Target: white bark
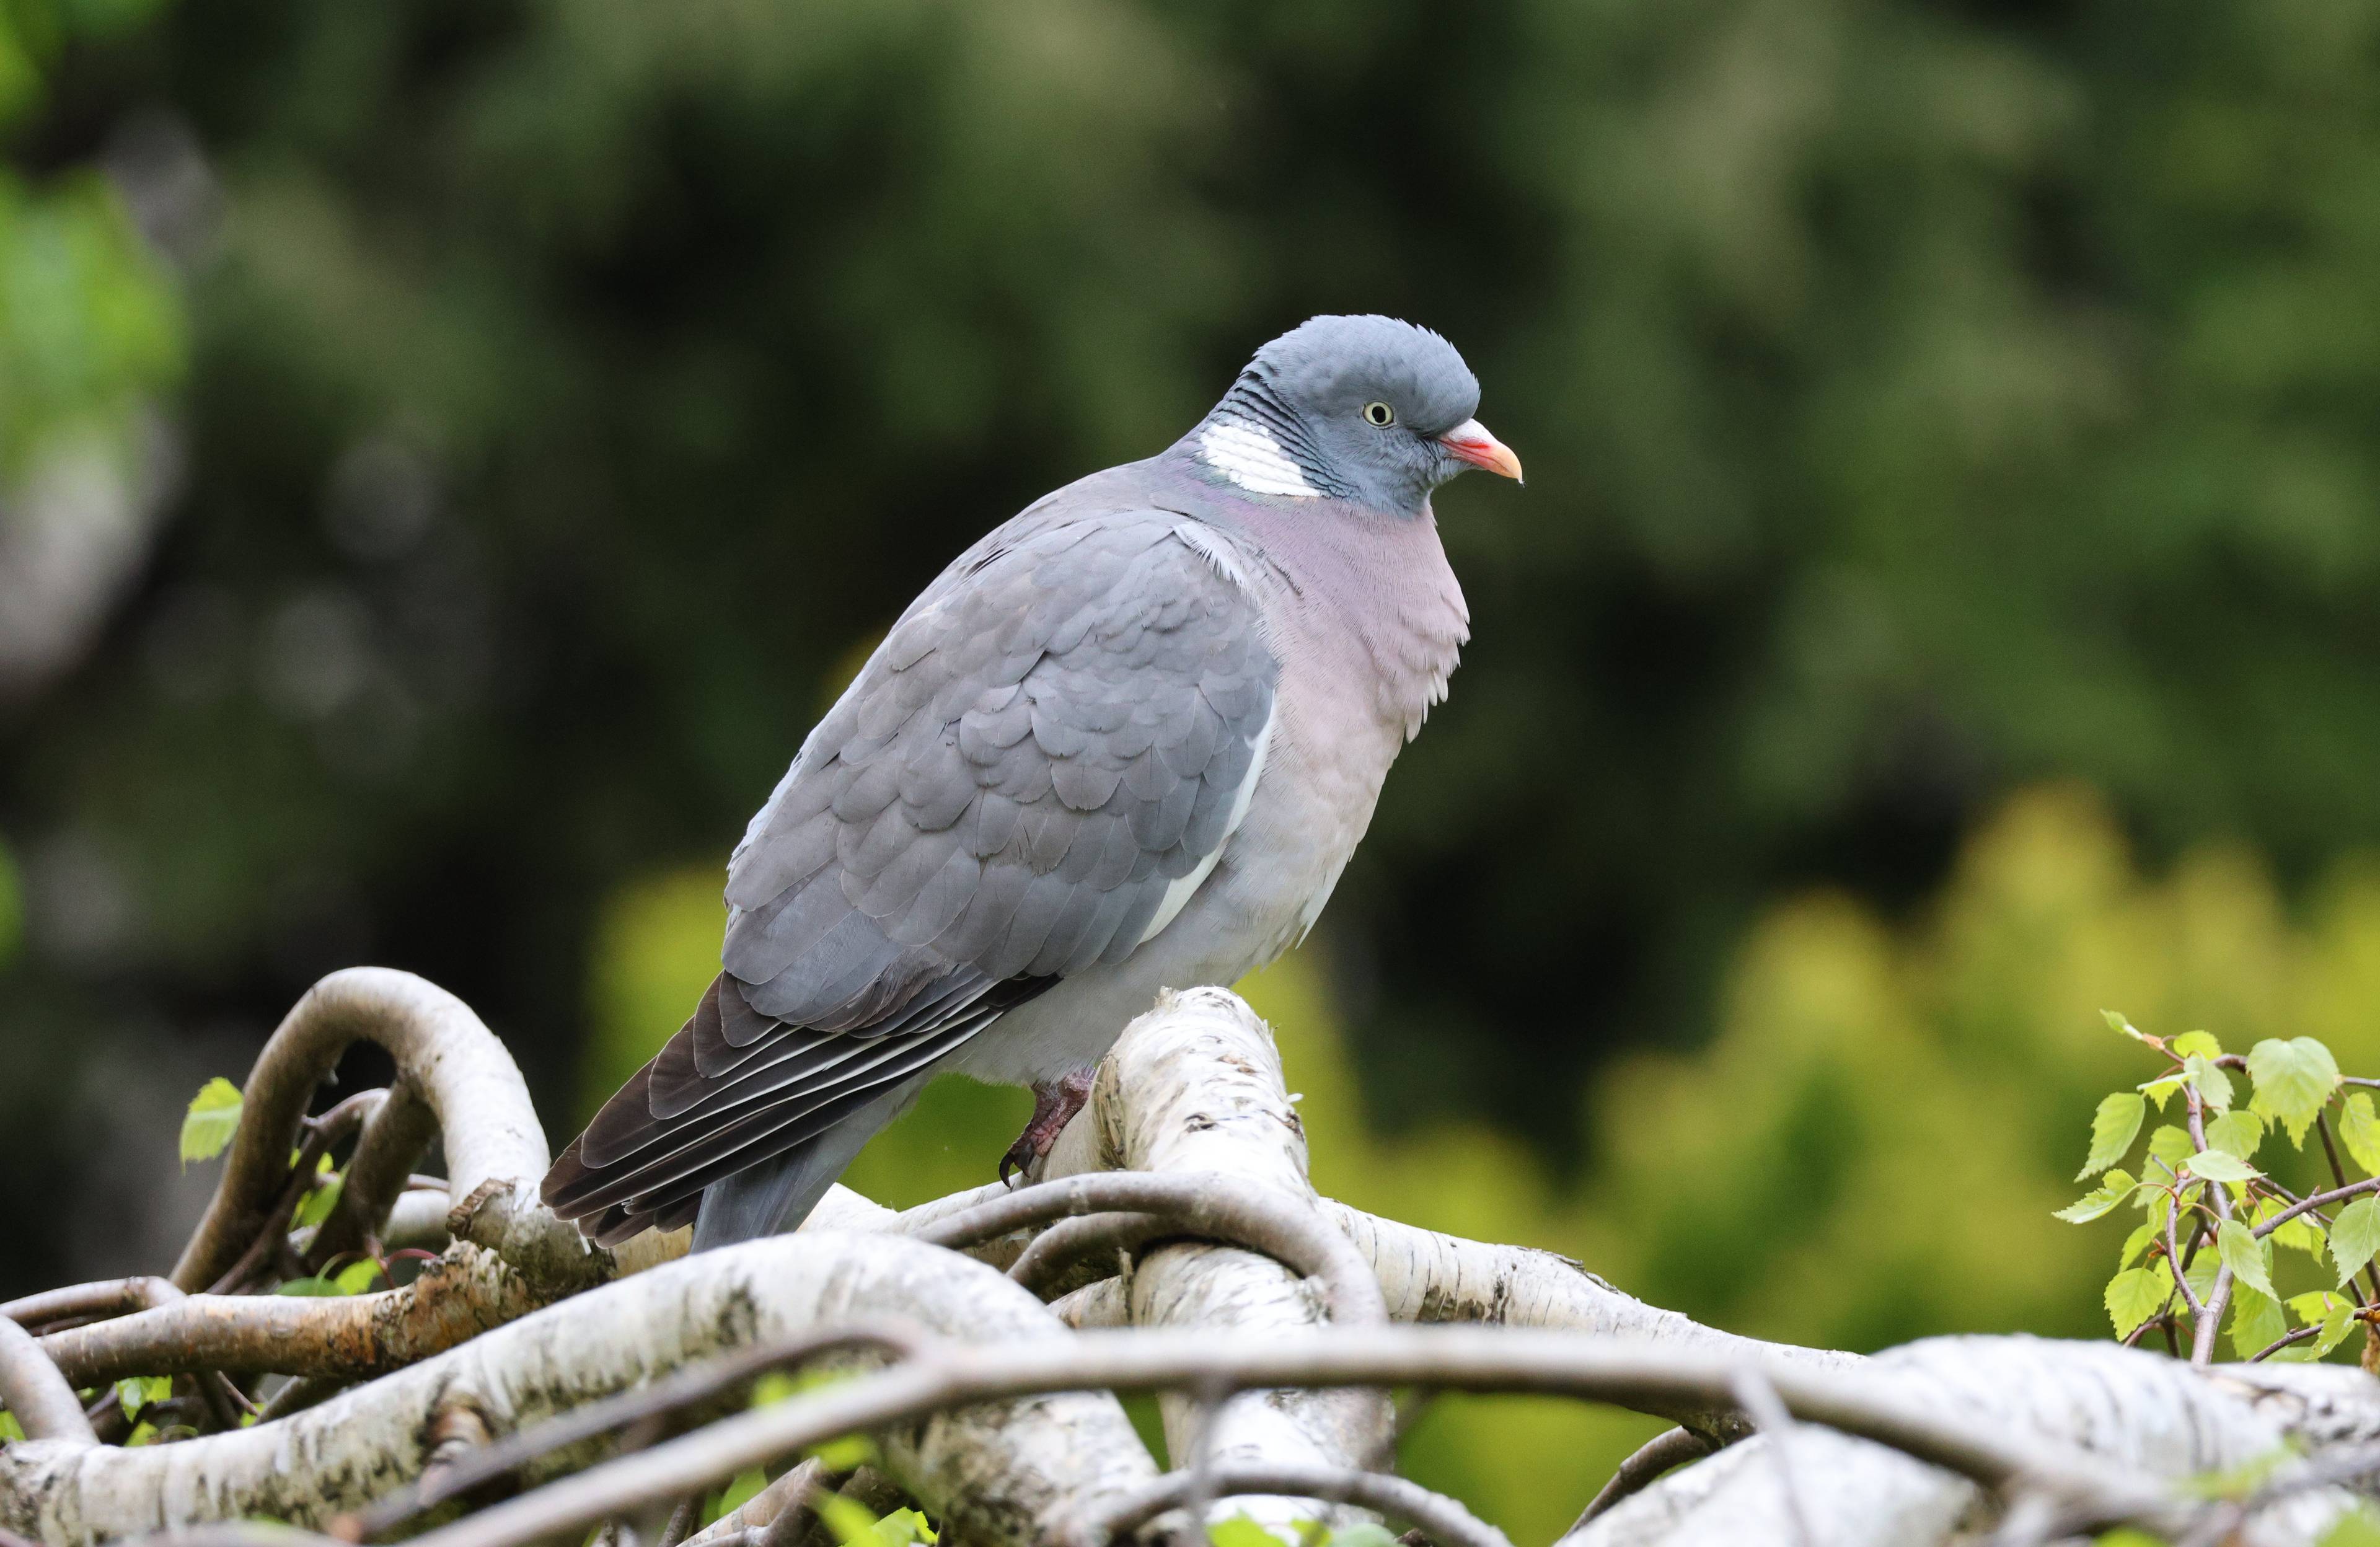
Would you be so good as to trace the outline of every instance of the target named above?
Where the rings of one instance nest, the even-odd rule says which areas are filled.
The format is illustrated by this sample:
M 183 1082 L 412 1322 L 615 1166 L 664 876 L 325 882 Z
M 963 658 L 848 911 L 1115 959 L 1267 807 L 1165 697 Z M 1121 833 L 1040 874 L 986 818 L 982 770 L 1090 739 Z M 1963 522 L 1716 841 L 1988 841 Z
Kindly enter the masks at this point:
M 575 1288 L 604 1276 L 605 1264 L 576 1230 L 543 1208 L 536 1193 L 551 1156 L 517 1068 L 499 1041 L 460 999 L 413 974 L 375 967 L 333 972 L 308 991 L 267 1041 L 244 1089 L 242 1115 L 215 1196 L 171 1277 L 185 1291 L 205 1290 L 253 1242 L 288 1169 L 288 1156 L 310 1096 L 351 1041 L 367 1039 L 388 1050 L 397 1065 L 398 1079 L 359 1144 L 380 1151 L 395 1140 L 374 1141 L 372 1130 L 402 1132 L 408 1143 L 424 1133 L 422 1108 L 438 1119 L 450 1169 L 450 1231 L 488 1249 L 538 1283 Z
M 1791 1540 L 1779 1488 L 1788 1470 L 1815 1543 L 1953 1543 L 1989 1524 L 1983 1480 L 2179 1519 L 2163 1479 L 2255 1460 L 2287 1439 L 2316 1451 L 2380 1441 L 2380 1382 L 2341 1367 L 2235 1367 L 2201 1373 L 2145 1352 L 2018 1339 L 1940 1339 L 1872 1359 L 1741 1339 L 1633 1300 L 1562 1257 L 1423 1231 L 1316 1198 L 1269 1033 L 1236 997 L 1212 989 L 1169 996 L 1127 1029 L 1043 1170 L 1051 1178 L 1115 1170 L 1231 1178 L 1334 1228 L 1369 1266 L 1382 1295 L 1352 1320 L 1486 1322 L 1503 1331 L 1330 1326 L 1317 1285 L 1264 1254 L 1181 1239 L 1115 1249 L 1118 1272 L 1044 1307 L 997 1274 L 1037 1237 L 1027 1229 L 957 1255 L 905 1238 L 1008 1192 L 995 1184 L 901 1213 L 834 1188 L 798 1235 L 683 1261 L 684 1232 L 591 1252 L 534 1200 L 547 1150 L 504 1050 L 459 1002 L 407 975 L 367 969 L 329 978 L 299 1004 L 260 1061 L 225 1183 L 181 1270 L 190 1277 L 247 1249 L 256 1212 L 276 1188 L 305 1095 L 348 1039 L 369 1035 L 397 1053 L 401 1080 L 366 1131 L 383 1188 L 426 1113 L 445 1121 L 457 1195 L 404 1193 L 385 1227 L 405 1241 L 455 1241 L 448 1293 L 472 1340 L 284 1419 L 172 1445 L 126 1450 L 40 1440 L 0 1452 L 0 1523 L 58 1546 L 259 1511 L 319 1523 L 419 1476 L 432 1431 L 466 1414 L 496 1437 L 709 1355 L 811 1327 L 893 1313 L 976 1346 L 790 1405 L 735 1417 L 435 1532 L 449 1547 L 495 1547 L 698 1485 L 858 1423 L 884 1423 L 887 1468 L 971 1543 L 1043 1541 L 1148 1489 L 1157 1473 L 1108 1395 L 1031 1395 L 1109 1383 L 1160 1391 L 1172 1450 L 1190 1461 L 1203 1395 L 1225 1378 L 1259 1388 L 1222 1404 L 1210 1456 L 1282 1477 L 1379 1462 L 1388 1383 L 1562 1392 L 1658 1413 L 1720 1438 L 1743 1434 L 1737 1382 L 1756 1370 L 1810 1426 L 1748 1440 L 1663 1480 L 1567 1540 L 1577 1547 L 1738 1547 Z M 132 1372 L 144 1327 L 214 1326 L 171 1368 L 261 1368 L 312 1335 L 329 1368 L 365 1370 L 413 1359 L 437 1341 L 390 1342 L 387 1314 L 428 1301 L 400 1294 L 287 1306 L 200 1296 L 44 1340 L 80 1380 Z M 2252 1523 L 2246 1541 L 2298 1541 L 2338 1506 L 2336 1492 L 2309 1492 Z M 1270 1496 L 1228 1504 L 1277 1526 L 1333 1512 Z M 582 1466 L 602 1448 L 586 1443 L 540 1462 L 530 1481 Z M 634 1275 L 498 1327 L 533 1304 L 612 1273 Z M 1585 1501 L 1601 1479 L 1548 1480 Z M 1065 1328 L 1136 1328 L 1113 1338 L 1068 1336 Z
M 1306 1209 L 1322 1209 L 1308 1177 L 1304 1129 L 1286 1091 L 1270 1030 L 1237 995 L 1217 988 L 1160 995 L 1158 1005 L 1128 1026 L 1099 1070 L 1090 1101 L 1055 1146 L 1039 1174 L 1046 1178 L 1106 1169 L 1221 1175 L 1272 1189 Z M 1178 1467 L 1196 1461 L 1342 1468 L 1382 1467 L 1390 1459 L 1392 1412 L 1384 1391 L 1352 1390 L 1252 1392 L 1215 1407 L 1193 1394 L 1167 1393 L 1159 1397 L 1168 1447 Z M 1157 1246 L 1123 1274 L 1130 1324 L 1140 1327 L 1214 1328 L 1256 1337 L 1290 1334 L 1329 1321 L 1316 1287 L 1269 1258 L 1219 1244 L 1180 1242 Z M 1271 1497 L 1246 1497 L 1219 1506 L 1281 1526 L 1317 1517 L 1317 1504 Z M 1339 1508 L 1320 1511 L 1327 1517 L 1356 1517 Z
M 2080 1450 L 2110 1467 L 2176 1480 L 2272 1458 L 2288 1442 L 2325 1427 L 2336 1437 L 2360 1437 L 2380 1413 L 2371 1378 L 2345 1369 L 2270 1371 L 2280 1379 L 2258 1381 L 2265 1366 L 2204 1376 L 2167 1357 L 2109 1344 L 2076 1344 L 2013 1336 L 1931 1339 L 1880 1355 L 1864 1368 L 1905 1401 L 1979 1429 Z M 1815 1541 L 1829 1547 L 1944 1547 L 1974 1540 L 1997 1519 L 1996 1505 L 1973 1481 L 1880 1443 L 1803 1424 L 1782 1437 L 1762 1434 L 1677 1471 L 1562 1540 L 1561 1547 L 1797 1547 L 1783 1497 L 1787 1475 Z M 2284 1547 L 2313 1542 L 2349 1500 L 2339 1490 L 2317 1490 L 2250 1522 L 2240 1547 Z
M 744 1245 L 638 1274 L 493 1330 L 462 1346 L 273 1424 L 139 1450 L 30 1442 L 0 1451 L 0 1524 L 58 1547 L 259 1513 L 318 1526 L 417 1477 L 428 1456 L 427 1437 L 439 1413 L 468 1407 L 495 1436 L 719 1352 L 862 1316 L 908 1318 L 950 1338 L 1014 1345 L 1068 1335 L 1031 1296 L 979 1263 L 892 1236 L 813 1232 Z M 1112 1500 L 1152 1480 L 1157 1472 L 1112 1395 L 1070 1394 L 984 1404 L 895 1429 L 881 1437 L 888 1469 L 968 1540 L 992 1543 L 1033 1541 L 1038 1522 Z M 589 1459 L 584 1447 L 548 1461 L 542 1474 Z

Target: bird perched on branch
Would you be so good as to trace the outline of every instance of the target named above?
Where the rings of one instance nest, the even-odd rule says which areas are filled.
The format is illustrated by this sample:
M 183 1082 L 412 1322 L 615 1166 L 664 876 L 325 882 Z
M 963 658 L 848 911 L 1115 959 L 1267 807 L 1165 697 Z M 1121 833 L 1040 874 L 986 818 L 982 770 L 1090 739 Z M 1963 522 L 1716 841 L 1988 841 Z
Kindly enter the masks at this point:
M 864 1144 L 942 1070 L 1035 1090 L 1035 1116 L 998 1167 L 1002 1176 L 1040 1158 L 1088 1093 L 1090 1069 L 1161 989 L 1231 983 L 1295 944 L 1313 924 L 1367 825 L 1392 759 L 1442 697 L 1468 633 L 1466 606 L 1436 533 L 1431 492 L 1468 467 L 1520 479 L 1519 460 L 1475 420 L 1478 384 L 1455 349 L 1436 334 L 1382 316 L 1323 316 L 1264 346 L 1203 421 L 1157 457 L 1096 473 L 1047 496 L 962 554 L 908 608 L 805 744 L 730 859 L 722 968 L 680 1032 L 614 1095 L 544 1179 L 545 1201 L 603 1244 L 693 1222 L 697 1250 L 796 1226 Z

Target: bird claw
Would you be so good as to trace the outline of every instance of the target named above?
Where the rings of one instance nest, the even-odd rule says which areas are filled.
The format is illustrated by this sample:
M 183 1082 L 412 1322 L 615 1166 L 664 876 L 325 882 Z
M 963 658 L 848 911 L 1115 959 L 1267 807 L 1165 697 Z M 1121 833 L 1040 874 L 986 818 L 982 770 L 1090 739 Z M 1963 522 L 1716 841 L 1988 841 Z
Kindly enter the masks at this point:
M 1022 1133 L 1002 1156 L 997 1171 L 1001 1183 L 1014 1188 L 1012 1175 L 1022 1178 L 1045 1158 L 1066 1125 L 1086 1105 L 1092 1083 L 1092 1070 L 1083 1069 L 1069 1074 L 1057 1080 L 1035 1083 L 1036 1110 Z

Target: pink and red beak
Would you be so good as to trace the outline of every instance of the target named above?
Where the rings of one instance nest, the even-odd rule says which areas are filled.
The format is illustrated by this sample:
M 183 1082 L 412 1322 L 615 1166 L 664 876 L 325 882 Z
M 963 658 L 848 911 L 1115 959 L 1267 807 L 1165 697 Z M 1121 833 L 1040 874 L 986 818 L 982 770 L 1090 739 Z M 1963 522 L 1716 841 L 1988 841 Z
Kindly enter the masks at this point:
M 1464 421 L 1438 439 L 1451 456 L 1463 462 L 1518 481 L 1524 481 L 1522 465 L 1515 454 L 1490 432 L 1476 419 Z

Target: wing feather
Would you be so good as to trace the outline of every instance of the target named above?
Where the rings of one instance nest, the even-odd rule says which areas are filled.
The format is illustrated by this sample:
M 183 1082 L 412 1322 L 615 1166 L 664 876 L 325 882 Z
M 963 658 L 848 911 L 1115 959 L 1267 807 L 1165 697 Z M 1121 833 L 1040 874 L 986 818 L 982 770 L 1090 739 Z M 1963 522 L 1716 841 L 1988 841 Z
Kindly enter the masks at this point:
M 1203 879 L 1242 812 L 1270 720 L 1279 665 L 1265 644 L 1256 600 L 1209 556 L 1224 536 L 1168 510 L 1063 509 L 1049 501 L 972 550 L 916 602 L 811 735 L 730 862 L 724 968 L 677 1036 L 611 1101 L 546 1179 L 548 1202 L 604 1239 L 685 1216 L 705 1185 L 798 1145 L 978 1034 L 1008 1008 L 1068 975 L 1124 956 Z

